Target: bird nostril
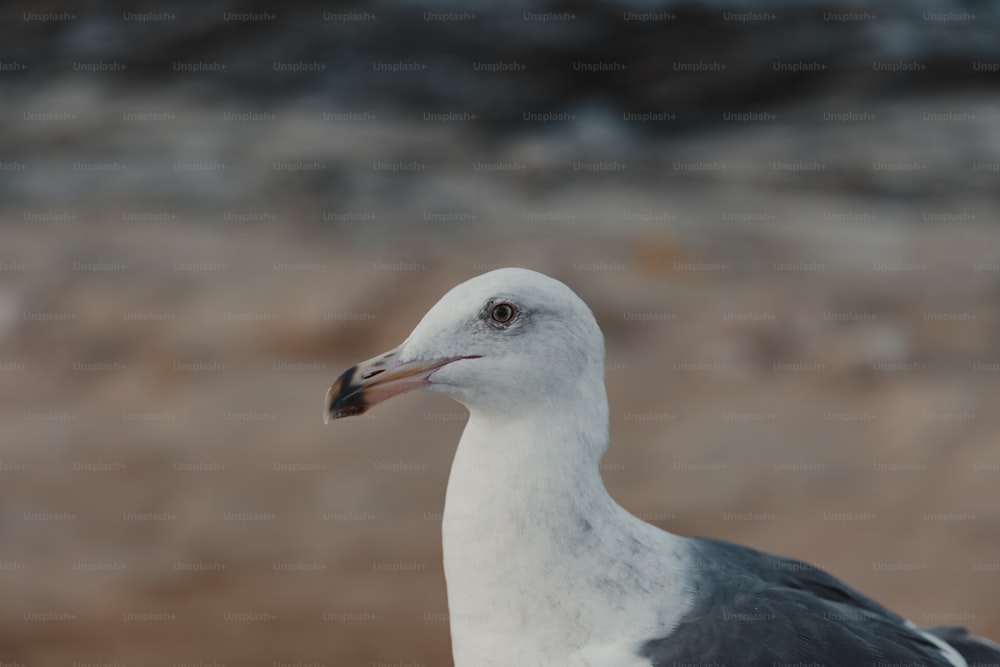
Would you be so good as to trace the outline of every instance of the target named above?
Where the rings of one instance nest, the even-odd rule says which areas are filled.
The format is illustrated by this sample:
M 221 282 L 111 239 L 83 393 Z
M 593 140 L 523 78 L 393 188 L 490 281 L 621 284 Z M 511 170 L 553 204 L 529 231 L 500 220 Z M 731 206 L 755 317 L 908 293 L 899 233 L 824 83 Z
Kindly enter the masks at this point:
M 385 369 L 376 369 L 362 376 L 362 379 L 366 380 L 384 372 L 385 372 Z

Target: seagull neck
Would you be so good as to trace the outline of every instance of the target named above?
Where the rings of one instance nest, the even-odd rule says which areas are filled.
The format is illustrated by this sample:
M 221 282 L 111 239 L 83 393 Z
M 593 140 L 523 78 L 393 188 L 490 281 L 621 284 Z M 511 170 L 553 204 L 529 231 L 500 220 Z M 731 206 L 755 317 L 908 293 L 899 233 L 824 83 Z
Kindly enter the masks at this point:
M 473 409 L 456 453 L 449 480 L 445 511 L 445 539 L 462 531 L 461 541 L 466 544 L 480 530 L 509 531 L 512 538 L 529 535 L 571 538 L 566 531 L 595 529 L 592 518 L 602 519 L 622 511 L 605 489 L 598 465 L 607 445 L 608 423 L 607 404 L 602 383 L 587 400 L 555 401 L 517 413 L 498 413 Z
M 532 637 L 556 652 L 593 641 L 610 641 L 623 631 L 636 632 L 637 623 L 658 627 L 659 607 L 638 621 L 622 613 L 626 599 L 655 592 L 669 608 L 683 609 L 682 574 L 675 566 L 677 549 L 670 535 L 637 519 L 616 503 L 605 490 L 598 464 L 607 444 L 608 422 L 607 406 L 603 386 L 589 402 L 574 401 L 587 409 L 574 409 L 572 405 L 539 405 L 528 414 L 506 415 L 472 410 L 454 460 L 448 485 L 442 529 L 444 563 L 456 665 L 482 665 L 482 655 L 501 655 L 500 664 L 557 664 L 556 658 L 540 663 L 525 663 L 509 653 Z M 537 638 L 538 627 L 553 627 L 554 637 Z M 634 572 L 652 571 L 648 579 L 638 581 Z M 555 602 L 562 600 L 585 601 L 566 605 Z
M 501 484 L 507 495 L 531 493 L 536 501 L 570 493 L 571 497 L 583 498 L 595 495 L 607 496 L 600 472 L 600 461 L 607 446 L 608 424 L 606 411 L 572 412 L 555 405 L 551 409 L 537 410 L 530 414 L 506 415 L 472 412 L 456 453 L 451 475 L 473 478 L 486 489 Z M 491 500 L 495 502 L 500 499 L 495 496 Z
M 535 405 L 531 410 L 508 414 L 472 409 L 450 472 L 442 527 L 444 568 L 456 665 L 633 664 L 634 660 L 588 659 L 564 662 L 559 657 L 590 643 L 611 645 L 625 633 L 656 633 L 665 620 L 676 619 L 689 605 L 680 547 L 675 537 L 637 519 L 614 501 L 606 491 L 598 467 L 608 441 L 608 410 L 602 382 L 575 400 Z M 661 601 L 637 615 L 627 612 L 632 599 L 651 596 Z M 546 658 L 530 662 L 523 658 L 534 651 Z M 484 656 L 495 656 L 495 663 L 484 662 Z

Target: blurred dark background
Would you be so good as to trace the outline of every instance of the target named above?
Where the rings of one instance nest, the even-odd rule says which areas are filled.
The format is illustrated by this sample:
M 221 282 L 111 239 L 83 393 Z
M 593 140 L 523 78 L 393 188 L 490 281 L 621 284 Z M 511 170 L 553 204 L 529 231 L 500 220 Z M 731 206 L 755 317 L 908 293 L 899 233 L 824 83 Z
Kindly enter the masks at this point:
M 345 367 L 397 344 L 444 290 L 480 272 L 511 264 L 538 269 L 565 281 L 592 306 L 608 339 L 607 379 L 614 422 L 603 477 L 622 505 L 669 531 L 722 537 L 815 562 L 921 625 L 957 623 L 1000 639 L 1000 418 L 997 414 L 1000 323 L 1000 6 L 993 2 L 465 3 L 296 4 L 6 3 L 0 10 L 0 659 L 2 665 L 451 665 L 439 536 L 445 484 L 465 411 L 443 397 L 417 393 L 324 429 L 320 412 L 325 389 Z

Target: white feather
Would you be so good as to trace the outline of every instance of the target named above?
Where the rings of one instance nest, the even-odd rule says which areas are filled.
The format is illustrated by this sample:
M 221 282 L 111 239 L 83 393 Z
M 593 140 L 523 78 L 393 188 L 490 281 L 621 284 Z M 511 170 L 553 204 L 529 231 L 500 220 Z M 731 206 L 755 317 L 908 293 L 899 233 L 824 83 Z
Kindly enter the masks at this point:
M 604 339 L 589 308 L 569 289 L 555 280 L 523 269 L 506 269 L 481 276 L 454 289 L 430 310 L 400 349 L 403 360 L 474 354 L 481 357 L 450 364 L 431 376 L 431 389 L 445 392 L 466 404 L 471 413 L 452 466 L 443 520 L 444 560 L 456 667 L 649 666 L 635 655 L 641 639 L 665 635 L 692 603 L 682 565 L 683 541 L 630 515 L 606 493 L 598 465 L 608 443 L 608 405 L 603 383 Z M 483 308 L 498 295 L 516 304 L 523 319 L 507 329 L 482 322 Z

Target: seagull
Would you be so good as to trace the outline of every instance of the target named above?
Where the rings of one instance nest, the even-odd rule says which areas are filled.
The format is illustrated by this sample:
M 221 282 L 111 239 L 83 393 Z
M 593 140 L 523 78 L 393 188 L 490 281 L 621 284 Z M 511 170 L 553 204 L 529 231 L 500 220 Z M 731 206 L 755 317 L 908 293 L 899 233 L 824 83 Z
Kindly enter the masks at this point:
M 504 268 L 476 276 L 450 290 L 426 314 L 401 346 L 347 369 L 327 391 L 324 421 L 359 414 L 392 397 L 417 388 L 443 393 L 464 404 L 470 413 L 450 471 L 442 525 L 443 555 L 455 667 L 596 667 L 769 666 L 883 667 L 891 665 L 963 667 L 1000 664 L 1000 646 L 956 626 L 920 628 L 813 565 L 720 540 L 674 535 L 641 520 L 620 506 L 605 489 L 598 466 L 608 444 L 609 410 L 604 384 L 604 339 L 593 313 L 563 282 L 524 268 Z

